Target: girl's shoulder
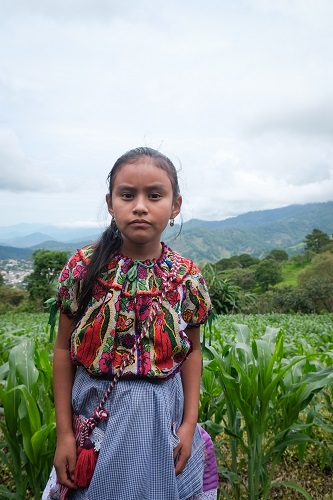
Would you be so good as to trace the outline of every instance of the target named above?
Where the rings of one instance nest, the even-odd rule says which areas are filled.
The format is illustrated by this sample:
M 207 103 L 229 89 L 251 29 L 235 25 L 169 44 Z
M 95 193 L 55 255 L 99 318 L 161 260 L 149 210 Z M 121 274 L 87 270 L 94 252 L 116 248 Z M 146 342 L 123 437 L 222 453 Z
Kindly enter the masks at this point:
M 192 260 L 185 257 L 176 252 L 169 248 L 168 251 L 168 256 L 170 261 L 174 261 L 177 255 L 179 262 L 179 268 L 177 273 L 177 277 L 182 280 L 189 278 L 197 277 L 198 279 L 202 276 L 201 272 L 199 268 Z
M 83 265 L 86 267 L 89 263 L 92 255 L 96 246 L 96 243 L 93 243 L 86 246 L 81 249 L 78 249 L 70 258 L 68 262 L 68 267 L 71 269 L 77 266 L 78 264 Z

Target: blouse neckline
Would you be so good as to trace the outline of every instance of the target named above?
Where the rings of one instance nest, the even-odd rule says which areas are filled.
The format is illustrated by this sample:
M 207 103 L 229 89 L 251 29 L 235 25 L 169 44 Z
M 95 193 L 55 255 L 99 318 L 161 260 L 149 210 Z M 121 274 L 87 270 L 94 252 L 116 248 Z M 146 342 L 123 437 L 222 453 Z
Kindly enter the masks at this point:
M 145 267 L 151 267 L 155 265 L 155 264 L 160 265 L 164 263 L 167 257 L 167 256 L 169 249 L 168 245 L 163 242 L 161 242 L 162 246 L 162 251 L 160 257 L 152 259 L 141 260 L 137 259 L 133 259 L 120 252 L 116 253 L 113 257 L 119 261 L 123 260 L 125 262 L 129 265 L 135 264 L 142 265 Z

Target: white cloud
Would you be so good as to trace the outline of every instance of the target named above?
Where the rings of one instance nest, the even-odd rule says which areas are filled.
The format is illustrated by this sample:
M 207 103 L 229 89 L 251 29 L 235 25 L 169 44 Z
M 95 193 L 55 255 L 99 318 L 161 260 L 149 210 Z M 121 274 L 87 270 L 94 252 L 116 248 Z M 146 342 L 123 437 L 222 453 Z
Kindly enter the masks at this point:
M 14 191 L 18 192 L 23 191 L 30 191 L 34 192 L 43 191 L 50 192 L 58 190 L 60 186 L 59 179 L 52 175 L 50 175 L 42 165 L 38 165 L 25 155 L 17 138 L 10 130 L 0 129 L 0 190 Z
M 1 0 L 0 37 L 0 127 L 0 173 L 1 203 L 12 222 L 48 220 L 53 223 L 82 223 L 99 219 L 106 189 L 105 179 L 115 159 L 129 148 L 144 144 L 159 148 L 182 166 L 180 175 L 184 201 L 184 218 L 220 219 L 247 211 L 287 205 L 333 199 L 332 181 L 333 79 L 333 33 L 331 27 L 333 3 L 328 0 L 237 0 L 233 2 L 207 1 L 164 2 L 99 0 L 47 1 Z M 19 197 L 24 192 L 26 210 L 17 211 Z

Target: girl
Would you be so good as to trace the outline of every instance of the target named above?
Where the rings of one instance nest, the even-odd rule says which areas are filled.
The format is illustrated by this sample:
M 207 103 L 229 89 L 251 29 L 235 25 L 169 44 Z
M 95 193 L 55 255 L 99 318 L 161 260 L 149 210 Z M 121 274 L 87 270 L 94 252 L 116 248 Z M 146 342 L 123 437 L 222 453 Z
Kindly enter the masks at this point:
M 197 424 L 201 370 L 200 327 L 206 320 L 211 307 L 206 285 L 197 267 L 161 242 L 161 235 L 170 220 L 172 226 L 182 204 L 175 167 L 169 159 L 157 151 L 149 148 L 137 148 L 126 153 L 117 160 L 109 175 L 109 192 L 106 196 L 108 210 L 112 217 L 111 225 L 103 234 L 98 244 L 90 245 L 74 253 L 60 275 L 59 304 L 62 311 L 54 353 L 54 389 L 57 429 L 57 444 L 54 462 L 57 478 L 57 487 L 51 489 L 47 498 L 62 498 L 100 500 L 182 500 L 192 498 L 216 498 L 216 457 L 208 453 L 211 443 L 208 436 Z

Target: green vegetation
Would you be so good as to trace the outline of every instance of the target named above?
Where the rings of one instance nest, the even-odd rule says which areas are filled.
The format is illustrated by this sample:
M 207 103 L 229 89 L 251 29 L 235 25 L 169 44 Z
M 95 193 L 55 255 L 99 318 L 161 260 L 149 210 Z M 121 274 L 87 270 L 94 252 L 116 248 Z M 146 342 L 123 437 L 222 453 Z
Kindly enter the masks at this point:
M 333 262 L 332 243 L 327 234 L 315 229 L 311 234 L 306 237 L 307 242 L 314 234 L 316 243 L 319 238 L 322 244 L 316 244 L 317 252 L 308 250 L 303 254 L 295 255 L 289 260 L 288 255 L 284 250 L 274 249 L 261 260 L 243 254 L 220 260 L 214 264 L 209 263 L 203 266 L 202 270 L 212 297 L 214 309 L 217 314 L 228 314 L 237 312 L 250 313 L 295 312 L 310 313 L 333 312 Z
M 333 475 L 333 257 L 331 240 L 320 235 L 321 244 L 291 258 L 281 249 L 272 249 L 262 260 L 244 253 L 203 266 L 203 274 L 209 287 L 215 314 L 204 331 L 203 340 L 204 365 L 200 401 L 200 420 L 214 439 L 219 458 L 219 469 L 221 481 L 220 498 L 241 499 L 247 497 L 251 500 L 268 499 L 274 490 L 274 498 L 285 498 L 281 492 L 287 487 L 310 499 L 307 489 L 319 496 L 322 492 L 301 477 L 293 481 L 285 472 L 286 457 L 290 456 L 300 467 L 306 462 L 318 477 L 326 470 Z M 43 310 L 43 301 L 53 294 L 57 277 L 68 257 L 66 252 L 39 250 L 34 253 L 34 270 L 27 280 L 27 292 L 0 283 L 0 475 L 5 479 L 0 486 L 0 499 L 39 499 L 51 468 L 55 444 L 55 428 L 52 386 L 52 364 L 53 334 L 48 325 L 48 315 L 22 313 L 27 310 Z M 333 484 L 328 482 L 330 496 Z M 311 498 L 331 498 L 324 495 Z M 54 298 L 48 304 L 54 307 Z
M 5 483 L 0 485 L 0 498 L 5 499 L 15 498 L 21 500 L 28 498 L 40 499 L 43 487 L 46 483 L 52 464 L 56 438 L 52 383 L 52 367 L 51 354 L 53 347 L 48 341 L 47 314 L 20 314 L 3 314 L 0 329 L 1 346 L 0 353 L 0 399 L 1 403 L 0 412 L 0 476 L 6 479 Z
M 166 233 L 165 241 L 170 242 L 172 248 L 178 251 L 183 255 L 197 262 L 216 262 L 223 258 L 228 258 L 246 253 L 254 257 L 264 258 L 273 249 L 284 250 L 291 256 L 302 253 L 305 247 L 304 238 L 315 228 L 329 235 L 333 232 L 332 220 L 332 212 L 333 202 L 315 204 L 295 205 L 278 209 L 253 212 L 234 217 L 221 221 L 210 222 L 197 220 L 188 221 L 183 225 L 180 237 L 173 241 L 169 229 Z M 173 234 L 177 234 L 179 228 L 175 227 Z
M 310 251 L 317 253 L 320 253 L 326 250 L 329 246 L 331 242 L 331 241 L 328 235 L 320 230 L 315 228 L 312 232 L 311 234 L 306 235 L 305 240 L 305 250 Z
M 307 479 L 309 467 L 313 478 L 322 477 L 325 470 L 331 478 L 333 469 L 333 318 L 331 314 L 315 315 L 246 315 L 218 315 L 205 329 L 203 339 L 204 367 L 202 381 L 200 407 L 200 421 L 213 437 L 218 456 L 220 479 L 220 498 L 256 500 L 260 498 L 280 498 L 300 498 L 292 495 L 294 491 L 306 498 L 330 498 L 333 485 L 329 478 L 324 485 Z M 0 328 L 1 347 L 0 354 L 0 474 L 3 479 L 0 489 L 0 499 L 39 499 L 50 472 L 55 444 L 55 431 L 51 371 L 51 357 L 53 346 L 49 341 L 48 314 L 3 314 Z M 296 481 L 291 477 L 297 464 L 299 473 Z M 291 456 L 294 466 L 286 471 L 286 465 Z M 328 494 L 324 497 L 323 488 L 327 490 Z
M 279 477 L 287 452 L 293 453 L 294 460 L 301 464 L 310 463 L 315 479 L 324 468 L 332 472 L 333 432 L 333 360 L 332 347 L 333 319 L 331 315 L 317 316 L 294 316 L 282 315 L 241 317 L 219 316 L 213 324 L 210 333 L 210 343 L 205 338 L 204 353 L 205 359 L 202 380 L 200 419 L 205 427 L 215 439 L 220 465 L 222 498 L 243 499 L 269 499 L 273 489 L 278 494 L 287 488 L 297 492 L 307 499 L 316 498 L 330 498 L 332 483 L 328 490 L 328 496 L 324 496 L 322 491 L 317 491 L 314 482 L 311 493 L 317 495 L 312 498 L 303 486 L 287 477 Z M 290 493 L 278 498 L 296 498 Z M 301 481 L 306 485 L 306 476 Z
M 67 251 L 55 251 L 40 249 L 34 252 L 32 256 L 33 260 L 33 271 L 25 280 L 30 300 L 34 306 L 35 310 L 42 311 L 45 302 L 49 297 L 53 295 L 55 291 L 54 286 L 62 269 L 68 260 L 69 254 Z
M 0 273 L 0 315 L 9 311 L 24 312 L 29 312 L 44 311 L 44 303 L 50 296 L 55 295 L 56 286 L 58 277 L 63 267 L 68 259 L 68 252 L 62 251 L 40 250 L 33 252 L 33 272 L 26 277 L 23 282 L 23 289 L 4 284 L 3 276 Z
M 300 272 L 306 265 L 310 264 L 311 260 L 306 263 L 299 265 L 295 259 L 299 256 L 295 256 L 294 258 L 288 261 L 283 263 L 281 267 L 281 282 L 276 285 L 277 287 L 281 287 L 289 286 L 296 287 L 297 285 L 298 276 Z

